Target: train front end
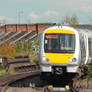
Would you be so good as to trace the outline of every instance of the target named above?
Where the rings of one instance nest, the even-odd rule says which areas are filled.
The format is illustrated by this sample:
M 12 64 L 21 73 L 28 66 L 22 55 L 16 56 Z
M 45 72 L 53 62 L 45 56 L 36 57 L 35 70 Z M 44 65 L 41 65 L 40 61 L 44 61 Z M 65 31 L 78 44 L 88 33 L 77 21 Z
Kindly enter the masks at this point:
M 61 26 L 63 27 L 53 26 L 55 27 L 51 27 L 43 31 L 41 36 L 40 51 L 40 65 L 42 77 L 43 75 L 46 79 L 46 76 L 53 75 L 58 75 L 73 74 L 73 75 L 77 73 L 78 72 L 79 62 L 79 37 L 78 32 L 74 29 L 69 27 Z

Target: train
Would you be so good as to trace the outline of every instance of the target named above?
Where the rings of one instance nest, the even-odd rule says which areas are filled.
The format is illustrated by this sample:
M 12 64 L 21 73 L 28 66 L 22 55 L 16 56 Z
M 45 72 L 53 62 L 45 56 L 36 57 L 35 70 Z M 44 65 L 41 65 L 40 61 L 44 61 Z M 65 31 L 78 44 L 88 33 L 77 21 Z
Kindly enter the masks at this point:
M 50 27 L 49 27 L 45 29 L 41 32 L 40 41 L 40 45 L 39 56 L 40 62 L 41 78 L 46 80 L 47 79 L 51 77 L 52 77 L 52 75 L 69 76 L 72 78 L 76 76 L 80 71 L 80 69 L 89 64 L 92 63 L 92 30 L 90 29 L 85 29 L 75 28 L 68 26 L 59 25 L 55 25 Z

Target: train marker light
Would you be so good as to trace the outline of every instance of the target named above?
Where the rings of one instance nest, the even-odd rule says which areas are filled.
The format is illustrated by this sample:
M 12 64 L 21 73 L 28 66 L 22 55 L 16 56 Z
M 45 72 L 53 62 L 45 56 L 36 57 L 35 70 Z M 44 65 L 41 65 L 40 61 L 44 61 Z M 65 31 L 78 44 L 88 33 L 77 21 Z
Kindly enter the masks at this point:
M 42 56 L 42 61 L 44 62 L 48 62 L 50 60 L 44 56 L 43 58 Z
M 75 58 L 73 58 L 68 60 L 71 62 L 76 62 L 78 60 Z
M 73 57 L 72 62 L 76 62 L 77 60 L 78 59 L 74 58 Z

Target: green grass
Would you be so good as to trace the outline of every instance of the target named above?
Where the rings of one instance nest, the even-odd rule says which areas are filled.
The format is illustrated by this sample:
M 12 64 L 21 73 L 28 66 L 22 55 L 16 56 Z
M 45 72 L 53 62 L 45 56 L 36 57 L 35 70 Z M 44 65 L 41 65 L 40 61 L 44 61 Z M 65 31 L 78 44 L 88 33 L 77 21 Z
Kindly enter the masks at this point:
M 6 74 L 6 70 L 5 69 L 1 69 L 0 72 L 0 76 L 3 75 L 5 75 Z M 12 74 L 10 75 L 15 74 L 16 74 L 18 73 L 14 70 L 10 72 L 7 74 Z
M 10 72 L 8 73 L 10 74 L 16 74 L 18 73 L 14 70 Z
M 6 70 L 5 69 L 1 69 L 0 71 L 0 75 L 4 75 L 6 72 Z

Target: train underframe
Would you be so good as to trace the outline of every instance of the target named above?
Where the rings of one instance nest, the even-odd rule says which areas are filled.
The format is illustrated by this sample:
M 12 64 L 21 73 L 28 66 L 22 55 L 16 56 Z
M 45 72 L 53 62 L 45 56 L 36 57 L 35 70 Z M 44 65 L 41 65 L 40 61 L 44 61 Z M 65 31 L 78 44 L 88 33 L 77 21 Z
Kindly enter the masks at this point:
M 81 79 L 87 75 L 87 70 L 88 70 L 86 66 L 84 66 L 80 67 L 81 72 L 78 73 L 74 72 L 76 73 L 70 72 L 66 72 L 66 67 L 63 67 L 63 72 L 61 67 L 58 68 L 60 69 L 56 69 L 56 66 L 54 66 L 52 71 L 50 72 L 41 72 L 41 78 L 42 80 L 47 82 L 49 86 L 50 85 L 53 85 L 55 87 L 65 87 L 67 85 L 71 86 L 73 88 L 75 87 L 73 86 L 76 81 L 76 80 L 80 80 Z M 59 70 L 61 71 L 56 71 Z
M 58 66 L 60 67 L 55 66 L 53 68 L 52 66 L 52 71 L 50 72 L 41 72 L 41 79 L 44 81 L 48 82 L 48 85 L 60 86 L 58 85 L 63 86 L 70 84 L 68 85 L 72 85 L 73 81 L 73 77 L 74 78 L 79 74 L 75 73 L 70 73 L 66 72 L 66 67 L 63 67 L 63 70 L 62 67 Z
M 77 73 L 70 73 L 58 74 L 60 75 L 53 73 L 54 74 L 47 72 L 46 73 L 44 72 L 41 73 L 41 78 L 42 80 L 47 82 L 49 86 L 50 85 L 53 85 L 55 87 L 66 87 L 64 86 L 68 85 L 72 86 L 73 84 L 73 80 L 75 77 L 76 75 L 77 77 Z

